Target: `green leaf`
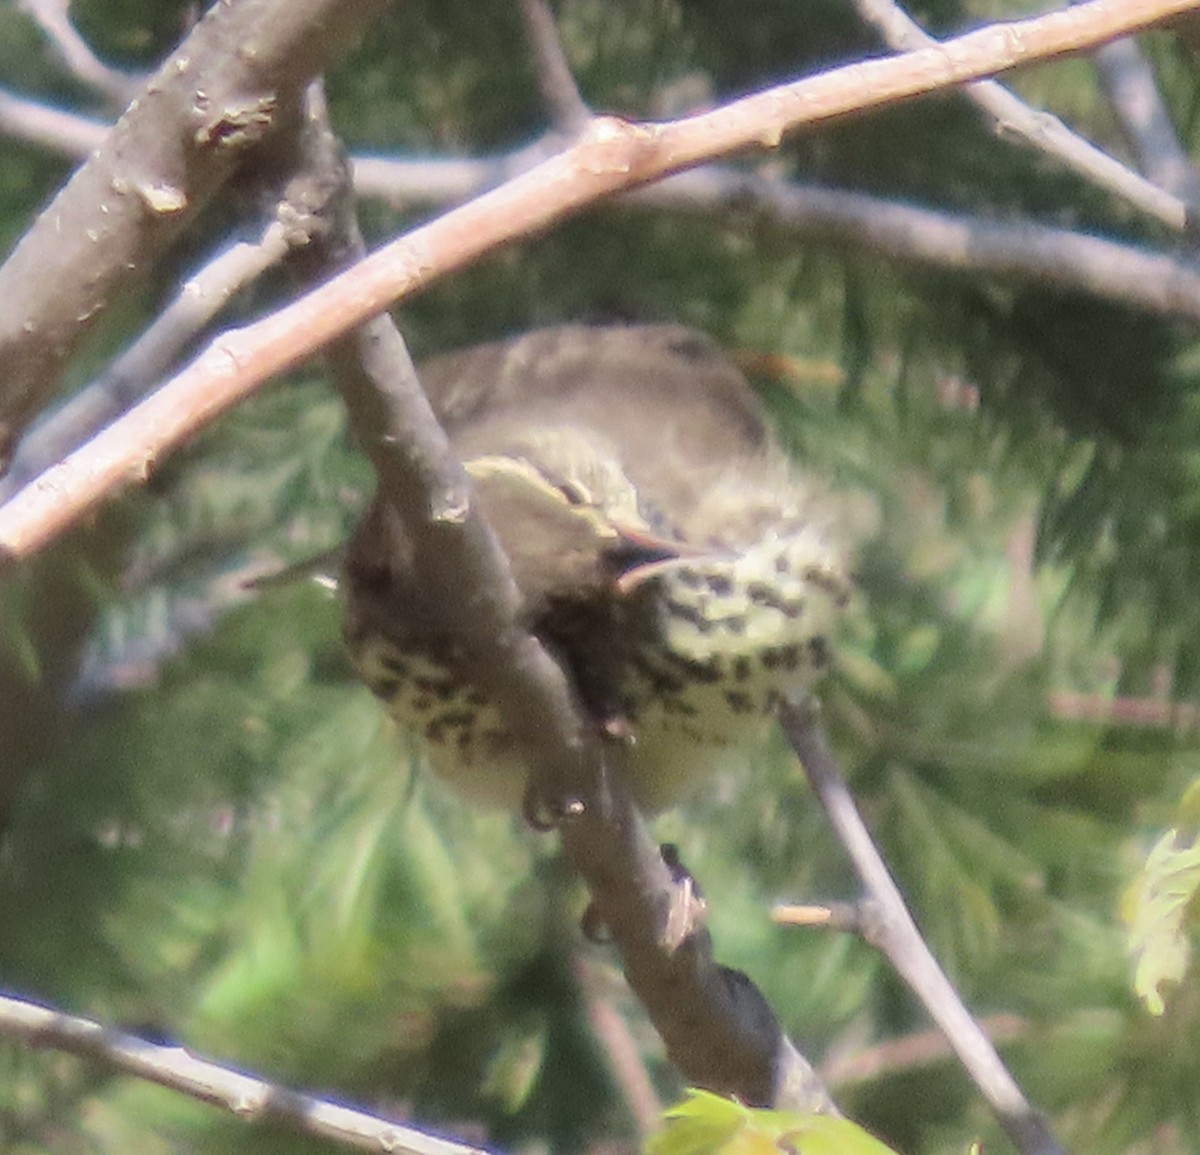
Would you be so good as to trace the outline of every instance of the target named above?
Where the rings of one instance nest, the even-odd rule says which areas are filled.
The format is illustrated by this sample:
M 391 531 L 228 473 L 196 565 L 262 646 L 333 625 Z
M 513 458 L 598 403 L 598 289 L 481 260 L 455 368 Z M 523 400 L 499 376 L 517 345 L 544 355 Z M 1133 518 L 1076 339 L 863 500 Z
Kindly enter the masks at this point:
M 692 1088 L 682 1102 L 664 1112 L 665 1127 L 645 1144 L 646 1155 L 771 1155 L 776 1152 L 795 1155 L 894 1155 L 891 1149 L 849 1120 L 821 1114 L 750 1108 L 713 1093 Z
M 1200 885 L 1200 835 L 1172 827 L 1161 837 L 1148 856 L 1144 866 L 1124 896 L 1122 913 L 1128 927 L 1128 948 L 1134 962 L 1134 990 L 1153 1014 L 1160 1015 L 1166 1010 L 1161 988 L 1166 983 L 1177 984 L 1186 974 L 1191 955 L 1190 926 L 1195 920 L 1190 907 Z

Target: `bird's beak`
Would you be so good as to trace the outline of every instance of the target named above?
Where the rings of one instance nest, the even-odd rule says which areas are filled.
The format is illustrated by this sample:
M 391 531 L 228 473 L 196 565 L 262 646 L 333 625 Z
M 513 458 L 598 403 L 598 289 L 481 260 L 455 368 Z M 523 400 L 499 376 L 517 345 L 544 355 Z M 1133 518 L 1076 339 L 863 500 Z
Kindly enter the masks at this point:
M 618 538 L 618 546 L 605 552 L 613 561 L 619 572 L 613 584 L 617 592 L 625 596 L 657 575 L 712 551 L 691 546 L 674 539 L 656 533 L 647 526 L 627 523 L 614 523 Z

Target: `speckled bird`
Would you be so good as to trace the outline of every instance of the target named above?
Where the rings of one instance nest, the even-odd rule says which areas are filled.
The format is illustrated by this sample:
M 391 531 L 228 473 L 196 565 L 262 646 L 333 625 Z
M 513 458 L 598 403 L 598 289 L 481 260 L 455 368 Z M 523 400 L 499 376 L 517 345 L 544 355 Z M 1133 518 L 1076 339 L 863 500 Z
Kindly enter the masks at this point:
M 634 794 L 651 809 L 671 803 L 703 772 L 744 759 L 764 739 L 781 694 L 812 684 L 829 663 L 829 636 L 851 592 L 828 506 L 773 442 L 757 396 L 734 364 L 704 334 L 679 326 L 563 326 L 438 357 L 420 367 L 421 382 L 473 481 L 474 494 L 512 563 L 529 628 L 562 660 L 587 714 L 605 732 L 629 743 Z M 422 629 L 421 601 L 400 516 L 377 496 L 351 540 L 345 567 L 345 637 L 358 671 L 401 726 L 425 737 L 432 768 L 470 797 L 510 805 L 520 799 L 527 771 L 499 712 L 439 640 Z

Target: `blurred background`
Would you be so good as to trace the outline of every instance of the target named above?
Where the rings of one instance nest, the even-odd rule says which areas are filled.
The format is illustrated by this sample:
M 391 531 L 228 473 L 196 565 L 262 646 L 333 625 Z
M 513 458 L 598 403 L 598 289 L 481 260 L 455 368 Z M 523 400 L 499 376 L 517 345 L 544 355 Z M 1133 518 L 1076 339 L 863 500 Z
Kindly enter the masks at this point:
M 1076 1151 L 1182 1153 L 1200 1148 L 1200 986 L 1186 978 L 1157 1019 L 1136 1000 L 1120 900 L 1196 772 L 1200 684 L 1200 337 L 1194 323 L 1025 276 L 876 251 L 866 233 L 789 219 L 746 197 L 713 208 L 612 202 L 441 282 L 396 314 L 415 357 L 557 321 L 681 321 L 714 335 L 762 389 L 785 442 L 809 471 L 875 511 L 859 557 L 862 610 L 847 625 L 824 696 L 836 745 L 860 803 L 931 945 L 1064 1142 Z M 0 587 L 0 988 L 190 1048 L 248 1070 L 510 1151 L 628 1151 L 638 1142 L 630 1089 L 644 1079 L 668 1103 L 682 1090 L 605 948 L 583 942 L 576 925 L 586 899 L 556 858 L 554 840 L 444 794 L 351 673 L 340 643 L 337 593 L 308 577 L 252 590 L 246 580 L 336 547 L 370 493 L 370 470 L 350 442 L 341 405 L 315 364 L 261 393 Z M 773 901 L 854 900 L 857 882 L 783 750 L 657 820 L 655 834 L 678 845 L 709 900 L 718 958 L 751 974 L 851 1116 L 912 1155 L 1009 1149 L 972 1088 L 888 965 L 853 935 L 773 926 Z M 1180 237 L 1001 132 L 958 94 L 828 125 L 742 164 L 767 179 L 852 191 L 1015 230 L 1028 222 L 1180 256 Z M 560 0 L 554 12 L 580 88 L 591 107 L 637 118 L 669 116 L 886 49 L 845 0 L 677 0 Z M 327 84 L 332 119 L 350 151 L 432 161 L 507 155 L 548 125 L 518 8 L 511 0 L 412 0 L 393 9 Z M 295 1152 L 333 1148 L 266 1130 L 67 1057 L 0 1042 L 0 1148 L 21 1153 Z M 147 325 L 218 242 L 261 227 L 254 205 L 223 197 L 145 286 L 113 311 L 70 374 L 81 389 Z M 80 0 L 70 16 L 103 60 L 125 69 L 152 67 L 188 29 L 195 5 L 165 0 Z M 0 87 L 99 119 L 113 115 L 69 69 L 16 0 L 0 3 Z M 1080 58 L 1012 77 L 1014 89 L 1121 158 L 1129 151 L 1092 61 Z M 7 252 L 74 164 L 47 145 L 7 137 L 0 167 L 0 241 Z M 1163 30 L 1140 40 L 1186 150 L 1196 145 L 1200 82 L 1185 39 Z M 929 0 L 911 14 L 936 35 L 1035 10 L 1020 0 Z M 437 211 L 431 188 L 360 204 L 369 244 Z M 217 327 L 262 314 L 295 287 L 270 273 L 236 299 Z

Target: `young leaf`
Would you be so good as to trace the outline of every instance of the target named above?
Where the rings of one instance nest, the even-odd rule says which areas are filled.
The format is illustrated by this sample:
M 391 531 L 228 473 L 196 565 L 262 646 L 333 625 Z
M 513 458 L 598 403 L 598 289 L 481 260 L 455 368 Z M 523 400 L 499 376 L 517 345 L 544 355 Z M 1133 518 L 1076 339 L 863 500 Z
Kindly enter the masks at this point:
M 1191 951 L 1189 932 L 1194 916 L 1189 917 L 1189 909 L 1200 885 L 1200 832 L 1189 818 L 1193 817 L 1200 791 L 1200 783 L 1196 783 L 1186 792 L 1180 807 L 1181 825 L 1168 830 L 1150 852 L 1143 868 L 1124 896 L 1122 913 L 1129 929 L 1128 947 L 1134 962 L 1134 988 L 1152 1014 L 1161 1015 L 1166 1007 L 1160 987 L 1165 983 L 1178 983 L 1187 972 Z
M 692 1088 L 685 1100 L 664 1112 L 665 1127 L 646 1142 L 645 1155 L 894 1155 L 893 1151 L 854 1123 L 842 1118 L 801 1112 L 750 1108 L 713 1093 Z

